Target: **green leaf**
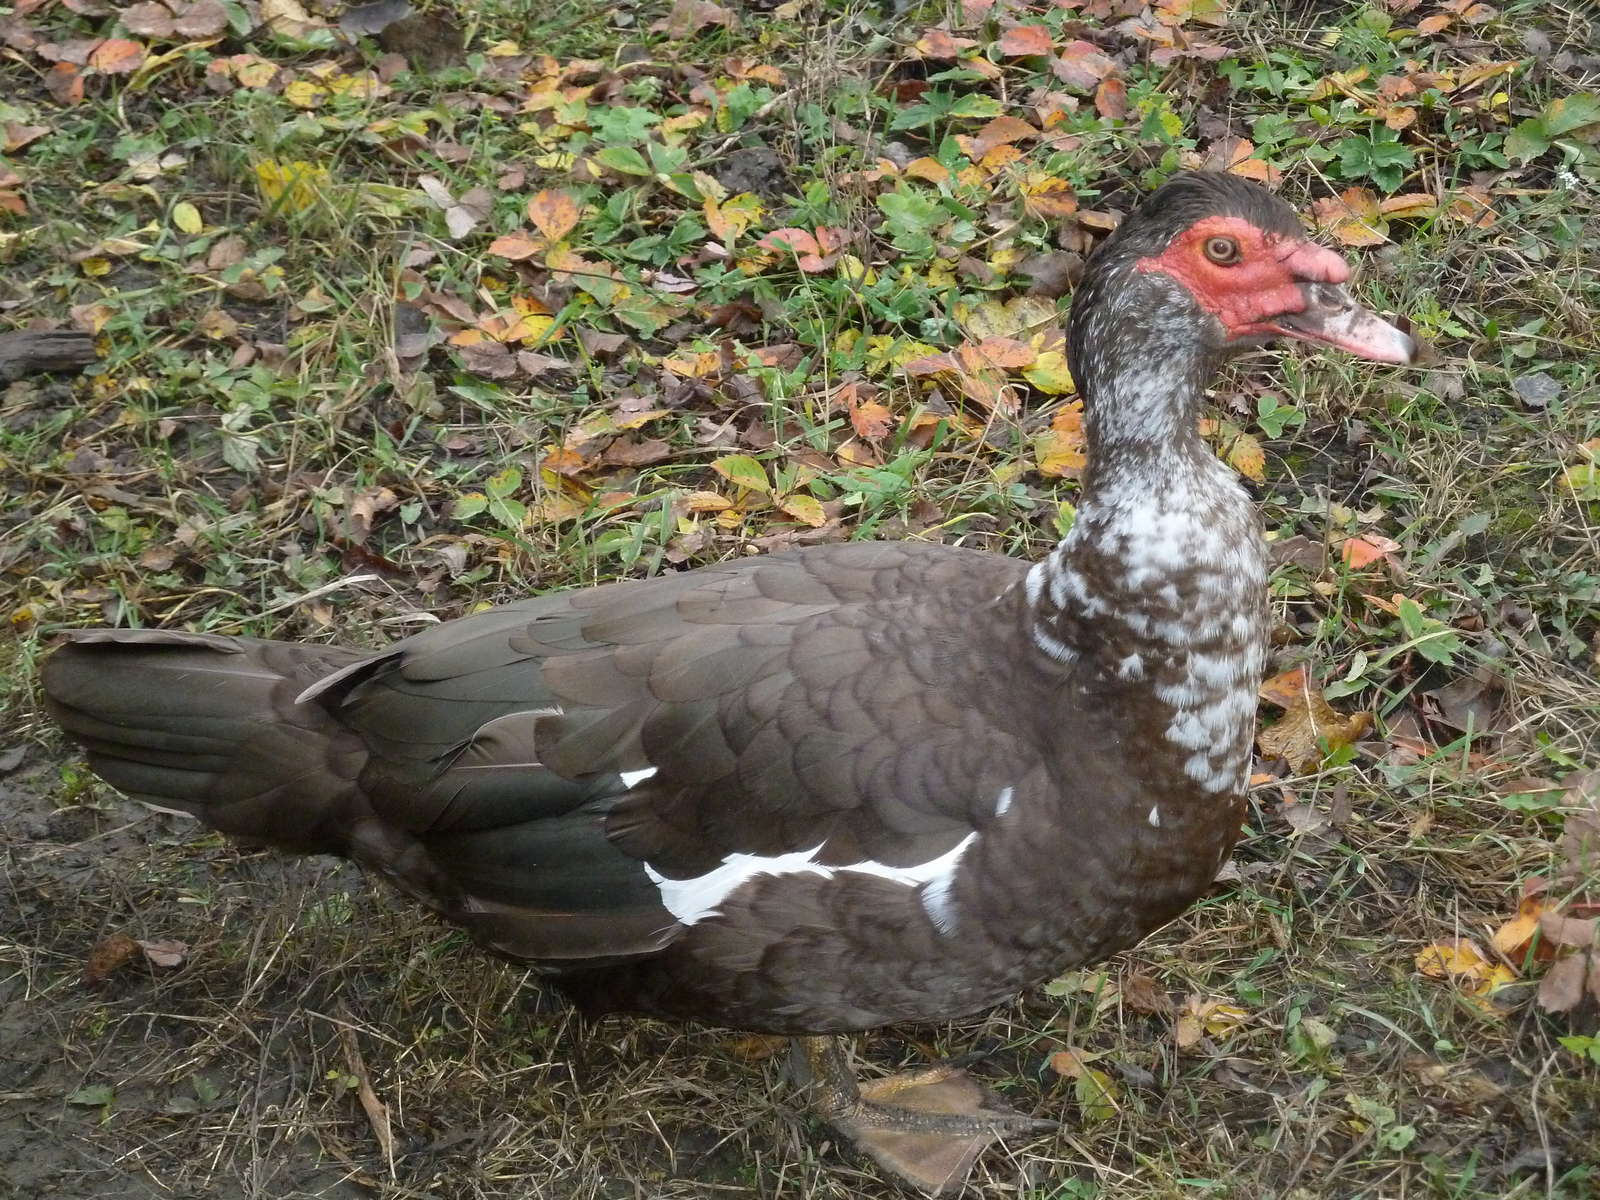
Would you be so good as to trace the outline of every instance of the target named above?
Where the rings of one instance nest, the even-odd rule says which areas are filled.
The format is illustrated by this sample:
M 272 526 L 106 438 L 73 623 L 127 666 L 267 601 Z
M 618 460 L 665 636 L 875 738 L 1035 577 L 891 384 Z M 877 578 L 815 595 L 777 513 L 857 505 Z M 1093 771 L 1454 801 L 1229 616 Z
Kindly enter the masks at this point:
M 489 495 L 495 498 L 502 498 L 512 495 L 521 487 L 523 480 L 522 470 L 514 466 L 508 466 L 490 477 L 485 485 Z
M 942 224 L 946 215 L 942 206 L 935 200 L 915 192 L 900 191 L 879 195 L 876 201 L 886 218 L 886 224 L 896 247 L 910 254 L 916 255 L 930 253 L 935 247 L 930 233 Z
M 626 146 L 614 146 L 601 149 L 595 153 L 594 160 L 606 168 L 626 174 L 641 176 L 651 176 L 655 173 L 639 150 Z
M 467 520 L 480 514 L 488 508 L 488 498 L 483 492 L 472 492 L 458 496 L 452 504 L 451 513 L 452 518 L 458 520 Z
M 957 117 L 987 119 L 1001 115 L 1005 110 L 999 100 L 989 95 L 973 93 L 961 97 L 950 109 L 950 116 Z
M 109 1106 L 114 1100 L 114 1089 L 110 1084 L 89 1085 L 76 1091 L 66 1097 L 67 1104 L 97 1107 Z
M 712 469 L 736 486 L 747 490 L 770 493 L 771 487 L 763 465 L 749 455 L 735 454 L 723 457 L 711 463 Z
M 1109 1119 L 1115 1115 L 1118 1109 L 1118 1087 L 1106 1072 L 1085 1065 L 1074 1081 L 1074 1092 L 1084 1120 L 1091 1123 L 1098 1123 Z
M 590 121 L 597 140 L 609 146 L 618 146 L 644 141 L 652 126 L 663 120 L 660 116 L 646 109 L 629 107 L 601 107 L 590 109 Z
M 1592 125 L 1600 124 L 1600 96 L 1584 94 L 1556 98 L 1547 105 L 1543 115 L 1544 126 L 1552 138 L 1558 138 Z
M 1398 614 L 1407 639 L 1420 638 L 1426 631 L 1428 623 L 1417 603 L 1409 598 L 1402 598 L 1397 605 Z
M 1549 135 L 1542 119 L 1537 117 L 1524 120 L 1506 135 L 1503 148 L 1506 155 L 1513 160 L 1526 160 L 1537 157 L 1549 149 L 1550 143 Z

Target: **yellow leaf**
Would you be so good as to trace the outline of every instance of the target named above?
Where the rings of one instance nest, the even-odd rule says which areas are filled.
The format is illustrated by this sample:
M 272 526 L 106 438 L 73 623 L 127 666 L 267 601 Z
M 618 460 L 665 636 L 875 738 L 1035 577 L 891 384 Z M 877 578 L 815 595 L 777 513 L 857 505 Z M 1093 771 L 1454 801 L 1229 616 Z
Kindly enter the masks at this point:
M 203 220 L 196 206 L 188 202 L 181 202 L 174 206 L 172 217 L 174 226 L 180 231 L 186 234 L 195 235 L 201 233 L 203 226 Z
M 99 277 L 108 274 L 113 267 L 108 259 L 98 256 L 93 256 L 82 261 L 80 266 L 84 273 L 92 277 Z
M 1040 353 L 1033 364 L 1025 368 L 1022 373 L 1025 379 L 1036 389 L 1048 395 L 1058 395 L 1069 394 L 1075 391 L 1075 383 L 1068 368 L 1065 354 L 1058 350 L 1047 350 Z
M 801 494 L 795 494 L 779 499 L 776 507 L 806 525 L 819 528 L 825 525 L 827 521 L 826 514 L 820 502 L 812 496 Z
M 679 501 L 688 512 L 720 512 L 734 507 L 732 501 L 716 492 L 706 491 L 693 491 L 682 497 Z
M 295 80 L 284 87 L 283 98 L 294 107 L 305 109 L 315 108 L 327 98 L 330 90 L 323 85 L 306 80 Z
M 716 460 L 711 463 L 712 469 L 738 487 L 748 490 L 770 493 L 771 487 L 762 464 L 748 455 L 734 454 Z
M 325 167 L 301 160 L 286 162 L 268 159 L 258 163 L 254 168 L 259 189 L 264 200 L 272 207 L 286 212 L 297 213 L 307 211 L 317 204 L 329 181 L 329 172 Z

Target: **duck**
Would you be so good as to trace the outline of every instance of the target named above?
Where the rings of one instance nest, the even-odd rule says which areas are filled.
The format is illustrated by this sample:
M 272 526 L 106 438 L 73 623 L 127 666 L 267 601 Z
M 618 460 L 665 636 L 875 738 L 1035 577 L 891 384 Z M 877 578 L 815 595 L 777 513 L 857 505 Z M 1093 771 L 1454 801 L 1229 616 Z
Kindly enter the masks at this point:
M 1417 341 L 1352 298 L 1347 261 L 1309 239 L 1291 207 L 1257 184 L 1226 173 L 1178 174 L 1146 198 L 1096 250 L 1070 303 L 1067 353 L 1083 404 L 1088 459 L 1073 525 L 1039 562 L 921 540 L 829 544 L 531 597 L 436 625 L 376 651 L 163 629 L 73 630 L 42 666 L 44 704 L 101 778 L 131 797 L 194 816 L 212 829 L 287 851 L 349 857 L 593 1014 L 634 1014 L 791 1038 L 812 1109 L 888 1172 L 933 1195 L 958 1190 L 986 1146 L 1055 1128 L 1051 1119 L 1017 1111 L 965 1070 L 946 1064 L 862 1082 L 852 1074 L 842 1035 L 981 1012 L 1044 980 L 1133 946 L 1208 890 L 1240 833 L 1268 631 L 1264 534 L 1251 496 L 1197 432 L 1206 384 L 1225 358 L 1282 338 L 1399 366 L 1417 361 Z

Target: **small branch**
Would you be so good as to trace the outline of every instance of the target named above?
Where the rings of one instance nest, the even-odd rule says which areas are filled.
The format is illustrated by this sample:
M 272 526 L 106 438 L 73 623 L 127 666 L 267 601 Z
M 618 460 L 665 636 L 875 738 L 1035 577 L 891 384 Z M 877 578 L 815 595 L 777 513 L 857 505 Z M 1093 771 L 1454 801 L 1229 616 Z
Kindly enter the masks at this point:
M 29 330 L 0 335 L 0 384 L 8 384 L 33 374 L 75 370 L 96 360 L 93 335 L 75 330 Z

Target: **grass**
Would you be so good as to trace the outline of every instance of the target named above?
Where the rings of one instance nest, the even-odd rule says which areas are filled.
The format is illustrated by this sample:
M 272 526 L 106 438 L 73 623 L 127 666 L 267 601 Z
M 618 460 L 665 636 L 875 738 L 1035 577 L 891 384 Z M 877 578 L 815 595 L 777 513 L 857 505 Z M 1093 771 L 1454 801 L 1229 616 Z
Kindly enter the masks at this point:
M 1151 62 L 1148 47 L 1094 12 L 1038 12 L 1057 48 L 1086 36 L 1119 59 L 1129 115 L 1108 118 L 1035 59 L 986 51 L 998 30 L 959 26 L 961 8 L 790 4 L 676 37 L 651 28 L 667 7 L 481 5 L 457 15 L 467 55 L 368 89 L 360 52 L 240 30 L 137 72 L 87 78 L 81 103 L 58 105 L 37 52 L 0 59 L 0 125 L 42 130 L 0 161 L 0 323 L 38 318 L 96 329 L 104 358 L 85 379 L 25 381 L 0 394 L 1 703 L 14 763 L 0 780 L 6 877 L 0 969 L 0 1196 L 893 1196 L 797 1105 L 772 1046 L 734 1035 L 626 1021 L 584 1028 L 520 969 L 488 961 L 347 866 L 262 855 L 121 800 L 87 776 L 36 709 L 33 670 L 59 629 L 109 622 L 375 644 L 518 593 L 663 571 L 824 537 L 928 537 L 1037 556 L 1070 518 L 1075 472 L 1047 473 L 1057 392 L 1043 361 L 986 381 L 1024 402 L 991 407 L 905 365 L 997 332 L 1028 343 L 1025 260 L 1085 250 L 1093 224 L 1038 214 L 1043 180 L 1062 180 L 1083 210 L 1120 211 L 1163 176 L 1243 135 L 1297 207 L 1363 187 L 1373 200 L 1426 192 L 1438 210 L 1389 219 L 1359 260 L 1367 299 L 1413 318 L 1444 356 L 1432 372 L 1395 372 L 1290 350 L 1239 363 L 1214 392 L 1219 450 L 1262 449 L 1259 495 L 1277 546 L 1275 671 L 1303 665 L 1340 711 L 1374 710 L 1377 729 L 1298 773 L 1267 761 L 1231 881 L 1138 949 L 966 1023 L 886 1030 L 857 1041 L 868 1071 L 963 1054 L 1019 1106 L 1066 1119 L 1061 1135 L 985 1156 L 973 1192 L 1043 1200 L 1190 1195 L 1315 1198 L 1592 1196 L 1600 1175 L 1600 1071 L 1583 1050 L 1596 1009 L 1552 1015 L 1535 1002 L 1545 960 L 1514 960 L 1515 979 L 1486 1000 L 1416 970 L 1417 951 L 1464 935 L 1486 945 L 1530 877 L 1555 874 L 1572 778 L 1600 764 L 1600 497 L 1582 448 L 1600 435 L 1597 362 L 1593 128 L 1553 129 L 1595 84 L 1580 8 L 1518 2 L 1428 35 L 1407 33 L 1443 7 L 1391 18 L 1361 5 L 1244 5 L 1215 28 L 1191 11 L 1181 34 L 1227 48 L 1224 59 Z M 489 252 L 496 238 L 538 234 L 526 204 L 544 188 L 576 198 L 569 271 Z M 181 968 L 131 964 L 93 988 L 80 979 L 88 951 L 112 932 L 187 943 Z M 842 230 L 844 259 L 812 273 L 757 240 L 781 228 Z M 960 143 L 1002 112 L 1053 132 L 984 163 Z M 18 19 L 57 42 L 118 34 L 113 18 L 28 6 Z M 1412 76 L 1416 119 L 1391 139 L 1377 106 L 1382 77 Z M 210 63 L 245 52 L 279 71 L 265 87 L 205 81 Z M 976 43 L 961 66 L 916 41 L 945 17 Z M 1114 1104 L 1048 1065 L 1067 1046 L 1104 1073 Z M 1370 568 L 1346 567 L 1339 545 L 1367 533 L 1399 544 Z M 452 232 L 423 175 L 458 204 L 480 188 L 474 229 Z M 704 198 L 753 220 L 735 239 L 712 231 Z M 390 1152 L 361 1099 L 363 1082 L 389 1108 Z M 1474 223 L 1471 187 L 1496 215 Z

